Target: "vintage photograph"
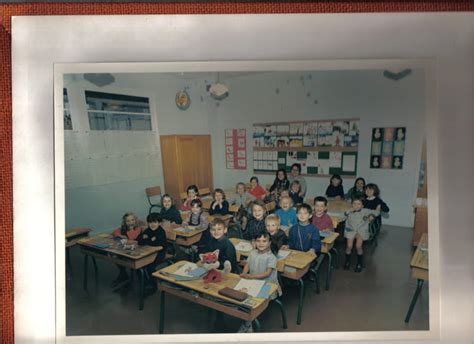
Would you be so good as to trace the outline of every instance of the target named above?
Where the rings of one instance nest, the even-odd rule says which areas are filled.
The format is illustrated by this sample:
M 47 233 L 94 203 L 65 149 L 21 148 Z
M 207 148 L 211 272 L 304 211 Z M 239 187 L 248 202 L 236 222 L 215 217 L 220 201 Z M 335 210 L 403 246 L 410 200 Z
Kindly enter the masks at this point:
M 322 68 L 285 70 L 269 69 L 263 60 L 252 69 L 239 72 L 233 64 L 214 70 L 165 69 L 158 63 L 139 72 L 141 64 L 133 64 L 134 72 L 130 72 L 127 64 L 100 69 L 82 64 L 79 72 L 72 64 L 60 72 L 62 84 L 56 88 L 56 121 L 63 130 L 64 179 L 56 182 L 64 189 L 65 243 L 66 256 L 65 273 L 65 327 L 67 336 L 138 334 L 186 334 L 375 331 L 428 331 L 430 327 L 428 268 L 427 183 L 419 183 L 420 166 L 424 166 L 423 176 L 429 175 L 426 159 L 426 100 L 426 69 L 402 60 L 413 72 L 395 81 L 383 75 L 391 66 L 357 67 L 326 70 Z M 363 93 L 364 97 L 349 97 L 353 92 Z M 336 91 L 324 92 L 328 84 Z M 378 99 L 376 106 L 366 99 Z M 318 101 L 306 97 L 316 94 Z

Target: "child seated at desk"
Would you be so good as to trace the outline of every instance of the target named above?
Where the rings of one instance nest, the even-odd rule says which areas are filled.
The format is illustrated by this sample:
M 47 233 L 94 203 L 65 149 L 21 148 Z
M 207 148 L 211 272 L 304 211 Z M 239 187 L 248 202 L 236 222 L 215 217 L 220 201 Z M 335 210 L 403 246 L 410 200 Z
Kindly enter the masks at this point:
M 368 183 L 365 189 L 365 193 L 366 197 L 364 199 L 363 203 L 365 208 L 373 210 L 377 210 L 381 213 L 387 213 L 389 212 L 389 208 L 385 202 L 380 198 L 380 191 L 377 185 L 373 183 Z M 376 224 L 376 229 L 380 231 L 381 221 L 381 214 L 380 214 L 375 218 Z
M 321 242 L 320 238 L 319 231 L 310 221 L 312 214 L 312 210 L 310 205 L 303 203 L 297 207 L 297 213 L 298 223 L 294 225 L 290 228 L 289 235 L 289 248 L 292 249 L 301 251 L 308 252 L 315 254 L 320 252 L 321 246 Z
M 139 235 L 137 240 L 139 245 L 145 245 L 152 246 L 156 247 L 161 246 L 162 250 L 158 251 L 157 255 L 153 263 L 149 264 L 146 268 L 147 274 L 145 287 L 148 293 L 152 293 L 156 291 L 156 283 L 151 273 L 155 272 L 158 265 L 164 261 L 166 250 L 167 241 L 165 232 L 161 225 L 163 218 L 157 213 L 152 213 L 147 216 L 148 227 Z
M 281 168 L 277 170 L 275 179 L 272 185 L 269 190 L 269 191 L 272 195 L 272 199 L 276 201 L 277 201 L 278 197 L 278 196 L 283 189 L 288 189 L 290 185 L 290 183 L 287 177 L 287 174 L 285 168 Z
M 258 232 L 266 230 L 265 224 L 266 210 L 264 203 L 262 201 L 258 201 L 253 203 L 251 207 L 252 213 L 252 217 L 248 223 L 247 227 L 244 233 L 244 239 L 253 241 L 253 239 Z
M 281 247 L 288 245 L 288 238 L 284 231 L 280 229 L 280 219 L 278 215 L 274 214 L 270 214 L 265 218 L 266 229 L 270 236 L 272 248 L 272 251 L 278 253 Z
M 257 201 L 263 200 L 267 194 L 267 192 L 263 187 L 259 185 L 259 181 L 257 177 L 253 176 L 250 180 L 251 189 L 249 190 L 250 194 L 251 194 L 255 197 Z
M 318 230 L 323 231 L 332 231 L 334 230 L 332 218 L 327 214 L 327 202 L 328 202 L 326 198 L 321 196 L 317 196 L 314 200 L 314 213 L 312 219 L 312 223 Z
M 355 181 L 353 187 L 349 189 L 348 193 L 345 195 L 345 199 L 348 200 L 352 200 L 353 197 L 357 195 L 364 197 L 365 197 L 365 191 L 366 183 L 364 178 L 360 177 L 358 177 Z
M 303 203 L 303 198 L 304 197 L 300 196 L 301 192 L 301 186 L 299 182 L 300 181 L 295 180 L 291 183 L 289 191 L 289 195 L 291 198 L 295 206 L 299 204 Z
M 344 192 L 342 184 L 342 179 L 340 175 L 334 174 L 330 179 L 330 183 L 327 188 L 326 191 L 326 197 L 337 200 L 343 200 L 344 198 Z
M 199 194 L 198 187 L 195 185 L 189 185 L 187 189 L 187 197 L 180 209 L 180 210 L 185 211 L 187 211 L 191 209 L 191 202 L 196 199 L 199 199 Z
M 164 194 L 162 197 L 162 203 L 163 207 L 161 208 L 160 215 L 162 219 L 162 220 L 171 222 L 172 223 L 181 224 L 182 222 L 181 214 L 180 213 L 176 208 L 173 201 L 172 197 L 168 194 Z
M 219 188 L 216 188 L 213 193 L 213 201 L 210 206 L 209 213 L 211 215 L 227 215 L 229 212 L 229 204 L 225 198 L 225 194 L 223 190 Z
M 256 200 L 255 196 L 251 195 L 246 189 L 246 185 L 242 182 L 240 182 L 236 184 L 236 192 L 234 196 L 230 200 L 231 203 L 236 205 L 239 207 L 244 207 L 246 210 L 252 202 Z
M 264 280 L 278 285 L 278 292 L 270 296 L 271 299 L 275 299 L 279 295 L 281 295 L 281 289 L 278 282 L 277 267 L 277 258 L 275 255 L 277 252 L 271 244 L 271 238 L 268 232 L 263 231 L 258 233 L 254 238 L 257 248 L 251 251 L 241 274 L 240 277 L 247 279 L 255 279 Z M 239 333 L 246 333 L 253 332 L 252 326 L 250 321 L 245 321 L 238 330 Z
M 130 212 L 124 214 L 122 218 L 122 222 L 121 226 L 113 231 L 112 235 L 117 238 L 132 240 L 136 240 L 141 233 L 143 228 L 138 225 L 138 218 L 134 213 Z M 110 284 L 111 288 L 116 288 L 125 284 L 129 281 L 129 277 L 126 272 L 125 268 L 117 265 L 119 270 L 119 274 L 115 280 Z
M 206 244 L 203 252 L 212 252 L 218 249 L 219 250 L 219 254 L 218 258 L 219 262 L 219 269 L 224 269 L 224 262 L 229 261 L 231 265 L 231 272 L 237 273 L 237 261 L 235 248 L 231 241 L 226 236 L 227 231 L 227 227 L 225 223 L 222 219 L 216 218 L 211 222 L 210 227 L 210 232 L 211 238 Z
M 293 202 L 291 198 L 287 196 L 285 196 L 280 199 L 280 208 L 274 213 L 279 216 L 280 220 L 280 225 L 283 226 L 291 227 L 293 225 L 297 223 L 296 211 L 293 207 Z
M 202 208 L 202 204 L 201 200 L 197 199 L 193 199 L 190 203 L 191 208 L 190 209 L 189 219 L 185 222 L 183 223 L 184 225 L 193 226 L 197 228 L 198 229 L 207 229 L 208 227 L 208 215 L 204 212 Z
M 363 241 L 369 239 L 369 221 L 379 215 L 379 210 L 371 210 L 363 207 L 363 198 L 359 196 L 355 196 L 352 201 L 352 208 L 344 213 L 346 219 L 344 235 L 347 240 L 345 253 L 346 253 L 344 268 L 346 270 L 350 269 L 352 251 L 354 240 L 356 241 L 357 261 L 355 272 L 361 272 L 363 267 Z

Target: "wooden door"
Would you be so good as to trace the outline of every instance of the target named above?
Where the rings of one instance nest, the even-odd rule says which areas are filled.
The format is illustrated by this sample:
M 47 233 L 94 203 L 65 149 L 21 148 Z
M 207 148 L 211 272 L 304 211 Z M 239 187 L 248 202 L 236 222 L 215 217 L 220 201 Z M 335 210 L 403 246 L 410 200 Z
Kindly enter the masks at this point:
M 180 193 L 186 191 L 187 186 L 194 184 L 201 188 L 207 187 L 213 189 L 212 174 L 211 139 L 209 135 L 168 135 L 160 137 L 165 185 L 165 191 L 173 196 L 177 204 L 180 204 L 179 197 Z

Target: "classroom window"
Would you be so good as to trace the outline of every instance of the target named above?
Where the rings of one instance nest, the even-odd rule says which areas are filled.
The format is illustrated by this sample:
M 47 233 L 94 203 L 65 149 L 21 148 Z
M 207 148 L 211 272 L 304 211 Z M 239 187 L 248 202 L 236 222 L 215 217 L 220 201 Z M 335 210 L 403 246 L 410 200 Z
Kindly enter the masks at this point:
M 67 90 L 66 88 L 63 88 L 63 106 L 64 130 L 72 130 L 72 124 L 70 108 Z
M 93 130 L 131 130 L 135 131 L 146 130 L 152 130 L 151 121 L 151 116 L 149 102 L 149 98 L 117 94 L 106 93 L 90 91 L 85 91 L 85 95 L 86 99 L 90 129 Z

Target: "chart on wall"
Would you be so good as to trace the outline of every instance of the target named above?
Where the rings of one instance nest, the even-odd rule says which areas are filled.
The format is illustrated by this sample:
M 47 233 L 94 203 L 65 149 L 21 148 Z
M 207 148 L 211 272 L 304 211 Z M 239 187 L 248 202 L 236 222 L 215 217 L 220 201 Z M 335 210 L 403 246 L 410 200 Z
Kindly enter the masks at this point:
M 379 169 L 402 169 L 404 161 L 405 142 L 406 134 L 406 127 L 394 127 L 390 128 L 373 128 L 372 131 L 370 168 Z
M 290 172 L 292 164 L 299 163 L 302 168 L 301 174 L 312 176 L 325 176 L 333 174 L 350 175 L 356 175 L 357 169 L 357 153 L 359 137 L 359 119 L 342 119 L 338 120 L 329 120 L 274 123 L 262 123 L 253 125 L 253 168 L 255 173 L 274 172 L 278 169 L 283 168 Z
M 226 169 L 247 169 L 247 165 L 246 134 L 246 129 L 225 129 L 225 143 L 226 165 Z

